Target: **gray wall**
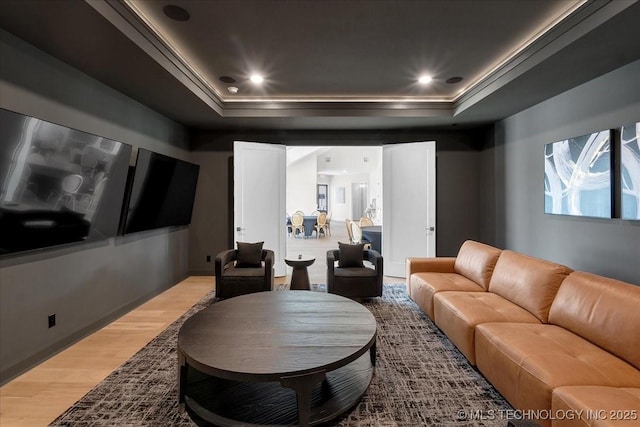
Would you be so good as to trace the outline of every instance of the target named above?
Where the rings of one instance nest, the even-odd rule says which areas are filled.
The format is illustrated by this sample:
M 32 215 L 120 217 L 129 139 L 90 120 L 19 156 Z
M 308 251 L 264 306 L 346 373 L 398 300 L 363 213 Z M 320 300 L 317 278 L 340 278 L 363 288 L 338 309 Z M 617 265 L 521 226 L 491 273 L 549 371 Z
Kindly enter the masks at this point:
M 233 140 L 279 143 L 290 145 L 378 145 L 386 143 L 435 140 L 437 145 L 437 254 L 441 256 L 455 255 L 464 240 L 469 239 L 480 240 L 480 221 L 477 213 L 480 194 L 480 148 L 484 144 L 491 129 L 482 128 L 469 130 L 439 130 L 427 131 L 409 130 L 387 131 L 348 131 L 246 132 L 221 131 L 193 135 L 191 160 L 202 165 L 190 234 L 190 267 L 193 274 L 213 274 L 213 259 L 218 252 L 229 247 L 231 241 L 232 215 L 232 177 L 230 162 L 233 155 Z M 206 263 L 207 254 L 212 256 L 212 262 Z
M 616 129 L 625 124 L 640 121 L 640 60 L 632 63 L 539 104 L 496 124 L 495 131 L 495 143 L 483 150 L 481 170 L 483 191 L 487 192 L 481 203 L 483 214 L 481 225 L 483 238 L 499 246 L 562 263 L 574 269 L 592 272 L 640 285 L 640 221 L 626 221 L 619 219 L 598 219 L 544 214 L 543 197 L 543 144 L 606 129 Z
M 130 144 L 136 149 L 140 147 L 198 163 L 201 167 L 192 223 L 189 229 L 164 229 L 88 244 L 73 245 L 6 257 L 0 260 L 0 381 L 4 382 L 174 284 L 189 274 L 212 274 L 214 256 L 230 245 L 232 220 L 231 167 L 233 140 L 249 140 L 290 144 L 363 145 L 436 139 L 438 146 L 438 253 L 444 255 L 455 254 L 461 242 L 468 238 L 478 239 L 479 232 L 474 206 L 478 191 L 478 157 L 485 131 L 464 131 L 314 132 L 253 132 L 242 134 L 227 132 L 197 135 L 192 151 L 188 151 L 188 135 L 184 128 L 131 99 L 85 75 L 5 32 L 0 30 L 0 107 Z M 48 330 L 46 318 L 51 313 L 56 313 L 57 325 Z
M 233 140 L 241 140 L 316 145 L 365 145 L 426 140 L 437 141 L 437 252 L 439 256 L 455 255 L 464 239 L 474 239 L 566 264 L 574 269 L 594 272 L 638 284 L 640 279 L 640 222 L 552 216 L 543 214 L 542 180 L 543 176 L 542 151 L 543 144 L 640 120 L 640 62 L 636 62 L 533 107 L 496 124 L 495 129 L 370 131 L 366 132 L 217 132 L 196 135 L 188 152 L 186 129 L 135 101 L 86 76 L 0 30 L 0 107 L 5 108 L 194 162 L 202 165 L 191 228 L 163 229 L 86 245 L 75 245 L 0 260 L 0 378 L 3 382 L 177 282 L 188 274 L 213 274 L 213 263 L 205 261 L 230 245 L 231 227 L 230 164 Z M 55 311 L 59 325 L 48 330 L 46 317 Z
M 230 248 L 232 223 L 232 191 L 228 190 L 233 180 L 229 177 L 230 163 L 233 153 L 226 151 L 197 151 L 192 153 L 192 161 L 201 165 L 189 236 L 189 263 L 191 275 L 214 275 L 214 258 L 220 252 Z M 207 256 L 210 256 L 210 261 L 206 262 Z
M 144 301 L 172 286 L 188 274 L 189 231 L 185 229 L 163 229 L 89 244 L 79 244 L 22 255 L 14 255 L 0 259 L 0 382 L 4 382 Z M 144 106 L 60 62 L 5 32 L 0 30 L 0 107 L 127 143 L 135 148 L 142 147 L 184 159 L 189 159 L 185 129 Z M 48 330 L 47 315 L 56 313 L 57 325 Z

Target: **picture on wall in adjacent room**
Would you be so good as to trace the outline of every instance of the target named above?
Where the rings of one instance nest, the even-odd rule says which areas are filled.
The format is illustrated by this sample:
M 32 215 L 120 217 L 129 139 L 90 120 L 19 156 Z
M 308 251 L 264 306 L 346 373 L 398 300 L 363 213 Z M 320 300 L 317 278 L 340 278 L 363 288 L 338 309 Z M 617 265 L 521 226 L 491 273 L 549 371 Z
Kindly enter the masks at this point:
M 621 130 L 621 181 L 621 215 L 623 219 L 640 220 L 640 122 L 623 126 Z
M 545 196 L 544 205 L 545 213 L 594 217 L 610 218 L 612 202 L 611 175 L 612 166 L 611 145 L 611 130 L 606 130 L 547 144 L 544 148 L 544 180 Z

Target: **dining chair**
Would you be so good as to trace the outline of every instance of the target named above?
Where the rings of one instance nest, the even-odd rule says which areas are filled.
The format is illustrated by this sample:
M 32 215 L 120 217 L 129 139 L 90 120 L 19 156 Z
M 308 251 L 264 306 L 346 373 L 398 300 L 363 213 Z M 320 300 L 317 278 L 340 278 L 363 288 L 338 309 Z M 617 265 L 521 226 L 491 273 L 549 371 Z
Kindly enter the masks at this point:
M 374 224 L 372 220 L 368 217 L 361 217 L 359 223 L 360 227 L 369 226 L 373 226 Z
M 93 177 L 94 174 L 98 165 L 99 156 L 101 155 L 101 151 L 96 147 L 89 145 L 84 148 L 80 158 L 80 163 L 82 170 L 84 174 Z
M 57 202 L 56 201 L 56 206 L 60 206 L 62 204 L 68 207 L 73 210 L 75 210 L 75 206 L 76 196 L 79 190 L 83 183 L 83 176 L 76 174 L 72 174 L 67 176 L 62 180 L 61 187 L 61 193 L 59 198 Z
M 362 231 L 360 226 L 357 222 L 353 221 L 351 223 L 352 238 L 352 242 L 355 244 L 364 243 L 365 245 L 365 249 L 371 249 L 371 245 L 370 242 L 364 241 L 362 237 Z
M 332 214 L 332 210 L 327 213 L 326 221 L 326 225 L 325 227 L 329 236 L 331 236 L 331 230 L 330 226 Z
M 100 200 L 106 184 L 108 179 L 106 176 L 102 175 L 97 182 L 93 190 L 93 193 L 85 196 L 89 201 L 87 207 L 87 211 L 85 217 L 90 221 L 96 211 L 97 206 Z
M 316 231 L 316 237 L 318 240 L 321 230 L 325 235 L 326 237 L 327 233 L 326 222 L 327 215 L 325 212 L 321 212 L 317 217 L 316 224 L 314 227 Z
M 349 242 L 352 243 L 353 241 L 353 237 L 351 225 L 351 220 L 347 218 L 346 220 L 345 218 L 345 223 L 349 239 Z
M 25 195 L 26 192 L 30 192 L 27 198 L 35 198 L 37 194 L 37 186 L 31 179 L 31 167 L 26 164 L 24 166 L 22 176 L 21 174 L 18 190 L 16 193 L 18 195 L 17 198 L 21 203 Z
M 302 212 L 300 211 L 296 211 L 291 217 L 291 234 L 294 238 L 295 236 L 297 231 L 298 231 L 304 235 L 304 216 Z

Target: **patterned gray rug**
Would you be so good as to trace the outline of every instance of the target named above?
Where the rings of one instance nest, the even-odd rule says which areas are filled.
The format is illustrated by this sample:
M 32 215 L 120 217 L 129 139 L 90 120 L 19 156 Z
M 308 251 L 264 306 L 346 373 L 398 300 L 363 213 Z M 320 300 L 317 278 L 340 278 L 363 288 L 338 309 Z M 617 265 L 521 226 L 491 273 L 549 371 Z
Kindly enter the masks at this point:
M 361 301 L 374 315 L 378 321 L 377 355 L 375 375 L 363 399 L 352 411 L 331 425 L 338 426 L 387 427 L 398 426 L 506 426 L 507 421 L 495 415 L 511 410 L 510 406 L 492 386 L 473 368 L 453 345 L 407 296 L 404 284 L 385 284 L 383 298 Z M 180 413 L 177 402 L 177 358 L 176 351 L 177 333 L 186 319 L 215 301 L 211 293 L 193 307 L 53 422 L 50 426 L 195 426 L 186 413 Z M 470 420 L 465 414 L 485 414 L 485 420 Z M 312 290 L 323 291 L 325 286 L 315 284 Z

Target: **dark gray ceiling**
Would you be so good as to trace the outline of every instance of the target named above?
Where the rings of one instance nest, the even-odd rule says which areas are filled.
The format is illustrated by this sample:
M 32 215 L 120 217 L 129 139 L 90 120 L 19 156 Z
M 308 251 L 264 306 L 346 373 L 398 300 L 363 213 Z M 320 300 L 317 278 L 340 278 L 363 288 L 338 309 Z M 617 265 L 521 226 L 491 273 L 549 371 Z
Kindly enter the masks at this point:
M 441 127 L 457 124 L 471 126 L 494 122 L 577 85 L 640 58 L 640 4 L 635 0 L 595 1 L 551 0 L 324 0 L 136 0 L 132 1 L 32 0 L 4 0 L 0 2 L 0 26 L 20 38 L 180 123 L 200 129 L 387 129 Z M 168 3 L 184 7 L 192 17 L 186 22 L 171 21 L 162 11 Z M 232 96 L 218 77 L 225 75 L 235 78 L 239 93 Z M 266 83 L 257 89 L 246 80 L 253 70 L 264 74 Z M 414 81 L 423 72 L 433 75 L 433 83 L 423 88 Z M 454 75 L 465 77 L 458 85 L 443 82 Z M 549 28 L 549 22 L 563 12 L 566 16 Z M 534 41 L 522 44 L 537 33 Z

